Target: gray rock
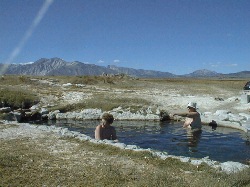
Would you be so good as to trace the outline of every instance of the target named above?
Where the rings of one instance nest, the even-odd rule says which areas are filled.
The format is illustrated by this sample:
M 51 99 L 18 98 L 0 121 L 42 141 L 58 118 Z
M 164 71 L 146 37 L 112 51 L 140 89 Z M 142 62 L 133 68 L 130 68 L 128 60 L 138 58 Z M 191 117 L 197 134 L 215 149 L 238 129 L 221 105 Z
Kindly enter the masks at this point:
M 250 115 L 248 114 L 243 113 L 239 113 L 239 115 L 245 117 L 247 119 L 245 120 L 250 120 Z
M 246 117 L 238 115 L 239 114 L 233 114 L 232 113 L 228 114 L 229 116 L 229 121 L 234 121 L 239 122 L 247 119 L 246 118 Z
M 0 108 L 0 113 L 6 113 L 11 112 L 11 108 L 9 107 L 2 107 L 4 108 Z
M 15 121 L 20 122 L 22 118 L 22 114 L 19 112 L 11 112 L 7 115 L 9 116 L 7 117 L 9 121 Z
M 247 168 L 249 168 L 249 166 L 236 162 L 228 161 L 229 162 L 225 162 L 220 164 L 221 168 L 222 171 L 228 173 L 228 174 L 232 173 L 236 173 L 243 170 Z
M 227 110 L 217 110 L 215 113 L 215 115 L 223 115 L 231 113 L 231 111 Z
M 49 112 L 48 117 L 49 120 L 55 120 L 56 119 L 56 115 L 61 112 L 58 110 L 55 111 Z
M 72 84 L 71 83 L 67 83 L 62 85 L 64 87 L 72 86 Z
M 38 105 L 34 105 L 29 109 L 32 111 L 34 111 L 39 110 L 39 106 Z
M 48 109 L 44 108 L 41 108 L 40 113 L 41 115 L 48 114 L 49 114 L 49 113 Z
M 197 166 L 202 164 L 204 162 L 201 160 L 191 160 L 191 164 L 192 164 Z
M 218 115 L 218 120 L 221 121 L 229 121 L 229 117 L 231 117 L 227 114 L 220 114 L 222 115 Z

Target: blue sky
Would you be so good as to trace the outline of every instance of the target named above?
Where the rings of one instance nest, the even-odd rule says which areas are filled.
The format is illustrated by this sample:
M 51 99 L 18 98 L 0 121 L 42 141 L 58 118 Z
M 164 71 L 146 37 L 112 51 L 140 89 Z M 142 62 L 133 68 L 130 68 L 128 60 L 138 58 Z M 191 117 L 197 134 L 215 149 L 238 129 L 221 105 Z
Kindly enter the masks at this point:
M 246 70 L 250 70 L 250 0 L 0 0 L 0 63 L 22 63 L 35 61 L 41 58 L 47 58 L 58 57 L 70 62 L 77 61 L 104 66 L 110 65 L 167 72 L 178 74 L 185 74 L 201 69 L 206 69 L 222 73 L 232 73 Z

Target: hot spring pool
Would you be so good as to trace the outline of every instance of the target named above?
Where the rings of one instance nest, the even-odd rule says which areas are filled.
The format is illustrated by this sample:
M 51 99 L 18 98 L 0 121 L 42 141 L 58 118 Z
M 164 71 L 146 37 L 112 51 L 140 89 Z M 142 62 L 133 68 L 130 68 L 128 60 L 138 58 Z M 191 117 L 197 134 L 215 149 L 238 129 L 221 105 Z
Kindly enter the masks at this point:
M 116 129 L 119 142 L 132 145 L 136 145 L 142 148 L 150 148 L 154 150 L 169 152 L 168 154 L 179 156 L 186 156 L 196 158 L 202 158 L 208 156 L 210 159 L 222 162 L 229 161 L 233 161 L 245 163 L 250 160 L 250 134 L 239 130 L 221 127 L 217 127 L 215 131 L 209 126 L 203 126 L 202 132 L 192 133 L 189 130 L 182 128 L 182 123 L 165 123 L 153 122 L 131 121 L 116 121 L 112 124 Z M 77 121 L 63 121 L 50 122 L 48 125 L 52 125 L 69 128 L 69 130 L 80 132 L 94 138 L 94 132 L 95 128 L 99 123 L 99 121 Z

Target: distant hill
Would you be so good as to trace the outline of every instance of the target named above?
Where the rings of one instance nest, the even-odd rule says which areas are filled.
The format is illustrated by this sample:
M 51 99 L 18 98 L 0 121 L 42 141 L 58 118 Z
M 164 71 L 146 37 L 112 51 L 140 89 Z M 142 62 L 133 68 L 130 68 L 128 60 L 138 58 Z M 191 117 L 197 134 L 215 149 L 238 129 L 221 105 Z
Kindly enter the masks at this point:
M 229 79 L 229 77 L 236 78 L 234 77 L 238 78 L 236 77 L 245 78 L 250 78 L 250 71 L 243 71 L 235 73 L 224 74 L 223 73 L 224 77 L 228 77 Z
M 80 62 L 74 61 L 76 62 L 67 62 L 59 58 L 53 58 L 49 59 L 43 58 L 31 64 L 11 64 L 6 71 L 5 74 L 32 75 L 40 76 L 51 75 L 99 75 L 103 73 L 103 72 L 108 73 L 116 73 L 102 66 L 98 66 L 93 64 L 85 64 Z
M 43 58 L 31 64 L 10 64 L 5 72 L 5 74 L 28 75 L 44 76 L 49 75 L 93 75 L 112 74 L 121 74 L 121 73 L 136 77 L 175 77 L 175 75 L 167 72 L 161 72 L 157 71 L 145 70 L 140 69 L 140 70 L 130 68 L 126 68 L 114 66 L 110 66 L 106 67 L 93 64 L 87 64 L 80 62 L 76 61 L 72 62 L 67 62 L 59 58 L 53 58 L 49 59 Z M 0 68 L 3 68 L 4 64 L 0 64 Z
M 224 75 L 219 73 L 218 73 L 214 71 L 212 71 L 205 69 L 201 69 L 203 70 L 197 70 L 192 73 L 184 75 L 184 76 L 189 77 L 218 77 Z
M 0 64 L 0 70 L 7 69 L 4 74 L 27 75 L 43 76 L 50 75 L 59 75 L 70 76 L 91 75 L 114 74 L 125 74 L 133 77 L 146 78 L 161 78 L 184 77 L 191 77 L 196 78 L 201 77 L 223 77 L 228 78 L 226 77 L 250 78 L 250 71 L 244 71 L 236 73 L 225 74 L 217 73 L 217 72 L 204 69 L 195 71 L 189 74 L 183 75 L 177 75 L 167 72 L 156 71 L 150 70 L 136 69 L 123 67 L 119 67 L 114 65 L 109 65 L 106 67 L 93 64 L 87 64 L 79 61 L 67 62 L 59 58 L 54 58 L 46 59 L 48 58 L 43 58 L 38 60 L 33 63 L 19 64 L 9 64 L 6 68 L 6 64 Z
M 107 68 L 117 72 L 119 74 L 125 74 L 134 76 L 139 77 L 150 77 L 148 78 L 157 77 L 175 77 L 177 76 L 173 74 L 168 72 L 153 71 L 151 70 L 136 69 L 130 68 L 120 67 L 113 65 L 109 65 Z

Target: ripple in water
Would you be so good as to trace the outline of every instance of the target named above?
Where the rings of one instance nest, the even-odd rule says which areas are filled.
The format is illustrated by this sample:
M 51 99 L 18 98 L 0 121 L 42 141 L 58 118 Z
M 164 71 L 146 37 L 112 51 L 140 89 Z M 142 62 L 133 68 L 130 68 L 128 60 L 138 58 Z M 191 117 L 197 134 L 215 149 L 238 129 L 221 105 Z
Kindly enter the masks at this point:
M 154 150 L 163 151 L 167 152 L 172 155 L 181 156 L 185 156 L 197 158 L 202 158 L 208 156 L 210 159 L 222 162 L 229 161 L 234 161 L 244 163 L 248 162 L 250 158 L 250 138 L 248 134 L 240 130 L 220 127 L 217 127 L 215 131 L 209 126 L 203 126 L 202 131 L 194 132 L 192 133 L 190 130 L 182 128 L 182 123 L 164 123 L 152 122 L 130 121 L 115 121 L 113 125 L 116 127 L 117 134 L 119 141 L 125 143 L 125 144 L 136 145 L 142 148 L 150 148 Z M 57 121 L 46 125 L 53 125 L 70 128 L 70 130 L 77 131 L 90 136 L 94 138 L 94 133 L 95 127 L 100 123 L 97 121 L 74 121 Z

